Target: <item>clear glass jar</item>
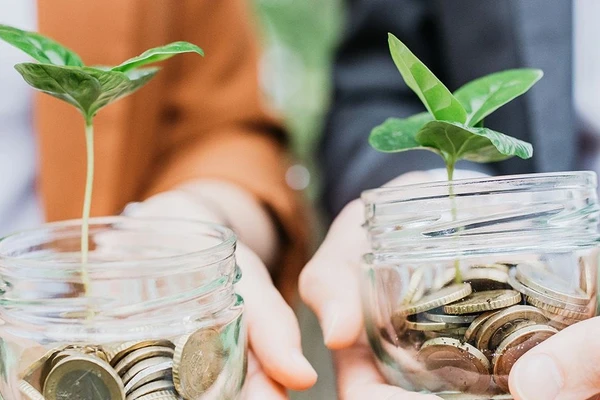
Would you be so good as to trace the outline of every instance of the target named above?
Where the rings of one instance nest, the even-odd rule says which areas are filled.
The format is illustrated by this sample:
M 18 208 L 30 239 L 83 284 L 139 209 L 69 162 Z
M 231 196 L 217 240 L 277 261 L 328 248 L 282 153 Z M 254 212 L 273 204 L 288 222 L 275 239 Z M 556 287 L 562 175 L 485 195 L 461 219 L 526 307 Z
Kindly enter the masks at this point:
M 110 217 L 92 219 L 89 232 L 90 251 L 84 274 L 80 254 L 81 221 L 69 221 L 44 225 L 40 229 L 19 233 L 0 240 L 0 316 L 4 323 L 0 327 L 0 398 L 15 400 L 93 400 L 168 399 L 201 400 L 238 398 L 246 373 L 246 336 L 243 319 L 243 299 L 234 292 L 234 284 L 242 277 L 234 256 L 236 240 L 232 230 L 216 225 L 180 220 Z
M 381 371 L 390 383 L 412 390 L 435 393 L 443 397 L 455 399 L 458 394 L 478 394 L 472 398 L 508 398 L 508 373 L 518 358 L 528 350 L 567 326 L 596 315 L 596 303 L 599 235 L 598 230 L 599 210 L 596 191 L 596 175 L 591 171 L 513 176 L 454 181 L 452 187 L 446 182 L 383 188 L 363 193 L 368 231 L 372 252 L 364 256 L 362 294 L 367 333 Z

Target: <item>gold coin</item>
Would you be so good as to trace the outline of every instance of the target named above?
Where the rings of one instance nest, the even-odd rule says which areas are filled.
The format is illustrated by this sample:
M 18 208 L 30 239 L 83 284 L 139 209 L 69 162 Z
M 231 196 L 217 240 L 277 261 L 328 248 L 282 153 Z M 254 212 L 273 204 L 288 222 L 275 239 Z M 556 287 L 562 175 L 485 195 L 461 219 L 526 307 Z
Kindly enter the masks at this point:
M 174 348 L 174 344 L 168 340 L 145 340 L 143 341 L 134 341 L 122 343 L 116 345 L 108 346 L 104 346 L 103 349 L 107 356 L 111 365 L 115 366 L 121 359 L 131 352 L 139 349 L 144 347 L 155 346 L 167 347 Z
M 42 390 L 43 384 L 50 370 L 50 365 L 51 361 L 55 356 L 57 354 L 67 346 L 62 346 L 46 352 L 34 362 L 30 364 L 27 368 L 23 370 L 18 374 L 18 378 L 24 380 L 33 386 L 38 390 Z M 22 362 L 28 365 L 31 361 L 31 358 L 36 356 L 34 354 L 40 354 L 40 348 L 36 348 L 30 351 L 33 354 L 24 354 L 22 357 Z
M 161 380 L 172 380 L 172 373 L 173 361 L 169 358 L 165 358 L 165 360 L 160 361 L 149 367 L 143 369 L 125 383 L 125 392 L 129 394 L 142 386 L 154 381 Z
M 508 379 L 511 369 L 519 358 L 528 351 L 553 335 L 558 332 L 555 328 L 542 324 L 537 324 L 524 327 L 515 331 L 504 339 L 499 345 L 494 356 L 493 361 L 494 380 L 499 387 L 505 391 L 509 392 Z
M 521 294 L 514 290 L 492 290 L 490 291 L 475 292 L 457 302 L 444 306 L 444 312 L 451 314 L 468 314 L 494 310 L 507 307 L 519 303 L 521 300 Z
M 580 320 L 591 318 L 593 315 L 593 312 L 583 313 L 567 308 L 548 304 L 541 300 L 537 298 L 530 296 L 526 296 L 526 301 L 530 304 L 543 310 L 550 313 L 564 317 Z
M 427 370 L 435 373 L 439 379 L 446 383 L 448 390 L 458 390 L 462 392 L 471 392 L 478 393 L 485 392 L 489 387 L 491 380 L 489 373 L 490 367 L 490 363 L 483 353 L 476 348 L 467 343 L 464 343 L 459 340 L 450 338 L 435 338 L 425 342 L 417 354 L 417 360 L 423 364 Z
M 198 330 L 192 334 L 181 338 L 177 341 L 175 350 L 173 368 L 173 380 L 177 391 L 182 397 L 193 399 L 200 398 L 214 383 L 223 370 L 227 356 L 226 352 L 223 345 L 220 334 L 216 329 L 208 328 Z
M 402 299 L 401 304 L 408 304 L 412 302 L 417 301 L 423 295 L 425 287 L 424 280 L 424 269 L 420 268 L 414 271 L 411 276 L 409 282 L 408 287 Z
M 481 314 L 470 324 L 466 331 L 464 335 L 464 339 L 471 344 L 474 344 L 475 339 L 480 329 L 487 320 L 491 316 L 499 312 L 497 309 L 496 311 L 492 311 Z
M 435 322 L 426 320 L 422 320 L 418 322 L 407 318 L 406 321 L 406 328 L 419 331 L 437 331 L 455 328 L 458 328 L 462 325 L 456 324 L 451 324 L 443 322 Z
M 29 383 L 23 380 L 20 380 L 18 384 L 19 391 L 20 391 L 25 398 L 27 400 L 45 400 L 43 395 Z
M 516 269 L 514 269 L 509 272 L 509 284 L 516 290 L 529 297 L 534 298 L 539 302 L 542 302 L 547 305 L 559 309 L 563 309 L 582 314 L 592 313 L 590 308 L 579 304 L 568 303 L 541 293 L 520 282 L 516 277 Z
M 439 308 L 423 313 L 423 316 L 427 319 L 431 321 L 438 322 L 443 322 L 453 324 L 469 324 L 473 322 L 480 314 L 475 314 L 467 315 L 469 314 L 459 315 L 451 315 L 444 313 L 443 308 Z
M 476 268 L 472 268 L 465 270 L 462 274 L 463 281 L 471 284 L 473 291 L 477 292 L 481 291 L 505 289 L 509 288 L 508 281 L 508 273 L 496 268 L 489 267 L 487 268 L 478 267 Z
M 137 400 L 141 397 L 152 393 L 164 391 L 169 390 L 174 390 L 174 385 L 172 380 L 159 380 L 161 381 L 150 382 L 131 392 L 131 394 L 127 395 L 126 400 Z
M 118 364 L 114 367 L 116 372 L 121 376 L 138 363 L 147 359 L 155 357 L 167 357 L 172 358 L 174 353 L 173 349 L 169 347 L 157 346 L 149 346 L 134 351 L 130 353 L 117 363 Z
M 580 288 L 568 283 L 549 271 L 543 269 L 529 264 L 519 264 L 516 268 L 516 273 L 515 277 L 524 285 L 540 293 L 563 302 L 587 306 L 590 302 L 590 296 Z M 578 281 L 577 285 L 581 284 Z
M 172 390 L 168 390 L 164 391 L 161 391 L 142 396 L 136 400 L 180 400 L 180 398 L 176 392 Z
M 443 288 L 436 292 L 425 296 L 422 299 L 415 303 L 401 307 L 400 312 L 405 315 L 411 315 L 427 311 L 461 299 L 469 295 L 472 291 L 471 286 L 466 283 L 461 284 L 454 284 L 447 287 Z
M 154 357 L 143 360 L 134 365 L 128 370 L 124 372 L 121 376 L 124 384 L 127 386 L 130 380 L 134 378 L 137 374 L 149 368 L 157 365 L 171 362 L 172 367 L 172 357 L 157 356 L 159 357 Z
M 125 400 L 125 393 L 122 381 L 109 364 L 102 360 L 92 356 L 84 354 L 69 357 L 61 361 L 50 371 L 44 385 L 43 394 L 46 400 Z
M 530 324 L 536 324 L 534 323 L 544 324 L 549 321 L 538 308 L 525 305 L 515 305 L 501 311 L 488 318 L 480 329 L 475 340 L 476 347 L 482 350 L 494 351 L 506 335 L 521 323 Z

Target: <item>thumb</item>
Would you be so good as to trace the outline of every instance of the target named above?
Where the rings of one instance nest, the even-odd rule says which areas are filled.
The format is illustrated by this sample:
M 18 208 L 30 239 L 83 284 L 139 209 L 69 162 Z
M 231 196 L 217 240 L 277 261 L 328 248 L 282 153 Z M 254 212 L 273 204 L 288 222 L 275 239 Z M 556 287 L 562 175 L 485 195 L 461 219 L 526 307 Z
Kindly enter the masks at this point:
M 509 381 L 511 392 L 516 400 L 552 400 L 556 399 L 567 400 L 589 399 L 600 391 L 600 364 L 598 360 L 600 356 L 600 317 L 587 320 L 573 325 L 558 333 L 532 349 L 520 358 L 511 370 Z

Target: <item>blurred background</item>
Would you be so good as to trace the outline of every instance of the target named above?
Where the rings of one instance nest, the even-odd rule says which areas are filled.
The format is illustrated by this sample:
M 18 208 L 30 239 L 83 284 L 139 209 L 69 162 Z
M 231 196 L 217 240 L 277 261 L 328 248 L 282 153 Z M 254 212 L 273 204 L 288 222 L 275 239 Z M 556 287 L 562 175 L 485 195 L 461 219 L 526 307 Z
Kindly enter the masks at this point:
M 290 131 L 293 145 L 299 164 L 292 169 L 293 175 L 287 178 L 299 189 L 305 189 L 313 202 L 318 196 L 318 175 L 313 155 L 317 145 L 330 96 L 330 68 L 333 52 L 343 25 L 344 18 L 342 0 L 253 0 L 258 23 L 261 31 L 264 51 L 261 68 L 261 80 L 267 97 L 283 116 Z M 317 320 L 304 306 L 297 310 L 303 333 L 303 345 L 308 357 L 319 373 L 319 382 L 311 390 L 301 393 L 292 393 L 292 400 L 336 399 L 333 372 L 329 352 L 324 346 Z

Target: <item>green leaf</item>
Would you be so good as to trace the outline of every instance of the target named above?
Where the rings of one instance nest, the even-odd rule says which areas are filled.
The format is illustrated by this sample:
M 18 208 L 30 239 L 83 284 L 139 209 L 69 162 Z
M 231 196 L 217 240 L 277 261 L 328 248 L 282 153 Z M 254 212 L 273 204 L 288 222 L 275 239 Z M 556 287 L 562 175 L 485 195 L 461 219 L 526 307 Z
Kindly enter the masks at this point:
M 45 64 L 24 63 L 14 66 L 28 84 L 37 89 L 67 102 L 78 108 L 87 119 L 91 118 L 103 107 L 123 97 L 136 91 L 149 81 L 157 72 L 159 68 L 152 68 L 132 70 L 125 73 L 90 67 L 75 67 L 57 66 Z
M 453 121 L 464 123 L 467 119 L 467 113 L 461 104 L 438 78 L 396 37 L 390 33 L 388 39 L 391 55 L 406 84 L 417 94 L 427 109 L 437 120 Z
M 416 141 L 415 137 L 417 133 L 427 122 L 432 121 L 433 117 L 428 112 L 423 112 L 405 119 L 393 118 L 388 119 L 383 123 L 372 130 L 369 139 L 370 145 L 377 150 L 383 152 L 399 152 L 414 149 L 423 149 L 430 150 L 422 146 Z
M 512 100 L 528 91 L 536 82 L 542 78 L 543 72 L 538 69 L 526 69 L 513 69 L 491 74 L 472 81 L 466 84 L 457 90 L 454 95 L 461 103 L 466 110 L 468 115 L 466 124 L 470 126 L 474 126 L 485 117 Z
M 25 63 L 15 65 L 15 68 L 23 77 L 28 84 L 41 91 L 65 101 L 75 106 L 86 116 L 87 111 L 101 94 L 102 89 L 100 83 L 92 76 L 91 76 L 80 67 L 57 66 L 45 64 Z
M 447 165 L 452 165 L 457 161 L 461 159 L 482 163 L 500 161 L 515 156 L 525 159 L 532 157 L 533 151 L 531 144 L 487 128 L 470 127 L 459 123 L 443 121 L 433 121 L 426 124 L 416 135 L 416 140 L 421 146 L 434 148 L 439 150 Z
M 93 77 L 99 82 L 101 89 L 101 94 L 87 111 L 87 114 L 94 115 L 103 107 L 120 99 L 136 91 L 150 81 L 159 70 L 159 68 L 146 68 L 131 70 L 125 73 L 114 71 L 108 71 L 95 68 L 86 67 L 84 69 L 89 75 Z
M 16 28 L 0 24 L 0 39 L 23 51 L 33 58 L 37 61 L 42 63 L 60 66 L 82 66 L 84 65 L 80 57 L 74 52 L 55 41 L 37 33 L 24 31 Z
M 168 59 L 178 54 L 194 52 L 204 57 L 204 53 L 202 49 L 195 45 L 187 42 L 180 41 L 147 50 L 139 56 L 132 58 L 111 69 L 114 71 L 126 72 L 134 68 Z

